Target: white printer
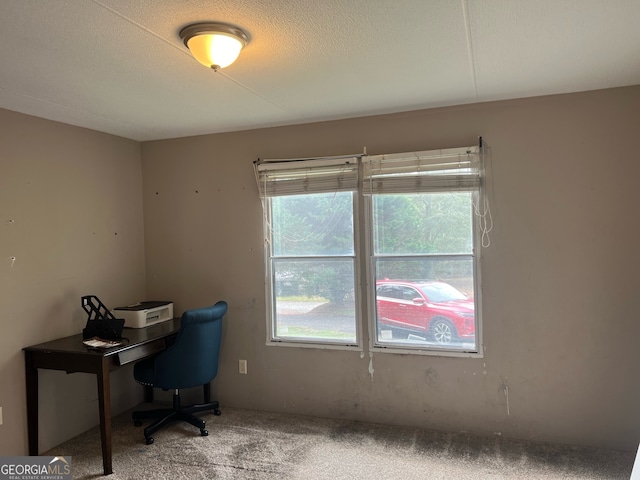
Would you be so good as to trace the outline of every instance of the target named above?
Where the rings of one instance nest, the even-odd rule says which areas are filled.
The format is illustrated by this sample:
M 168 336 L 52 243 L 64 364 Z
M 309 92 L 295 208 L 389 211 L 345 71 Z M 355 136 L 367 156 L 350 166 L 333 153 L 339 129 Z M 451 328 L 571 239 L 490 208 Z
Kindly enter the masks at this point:
M 125 320 L 124 327 L 141 328 L 165 321 L 173 318 L 173 303 L 166 301 L 147 301 L 123 307 L 115 307 L 112 312 L 116 318 L 122 318 Z

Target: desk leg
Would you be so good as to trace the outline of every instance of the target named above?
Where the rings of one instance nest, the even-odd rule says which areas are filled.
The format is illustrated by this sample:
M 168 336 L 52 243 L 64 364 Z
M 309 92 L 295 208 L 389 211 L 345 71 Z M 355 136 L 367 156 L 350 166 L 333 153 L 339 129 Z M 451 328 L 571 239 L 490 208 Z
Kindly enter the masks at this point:
M 99 408 L 100 424 L 103 463 L 104 475 L 112 474 L 112 446 L 111 423 L 110 398 L 110 374 L 108 360 L 103 356 L 100 370 L 97 375 Z
M 38 435 L 39 431 L 38 404 L 38 369 L 33 366 L 32 352 L 25 350 L 26 395 L 27 405 L 27 415 L 28 451 L 30 456 L 37 456 L 39 453 L 39 440 Z

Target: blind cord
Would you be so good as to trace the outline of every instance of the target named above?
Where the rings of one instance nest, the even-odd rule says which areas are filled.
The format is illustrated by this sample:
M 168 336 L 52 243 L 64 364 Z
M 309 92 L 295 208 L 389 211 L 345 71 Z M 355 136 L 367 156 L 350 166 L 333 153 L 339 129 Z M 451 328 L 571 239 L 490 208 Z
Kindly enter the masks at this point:
M 478 224 L 481 234 L 481 247 L 486 248 L 490 247 L 491 242 L 489 234 L 493 228 L 493 220 L 487 193 L 486 190 L 486 149 L 483 145 L 482 138 L 481 136 L 479 140 L 480 148 L 480 157 L 481 183 L 477 200 L 473 202 L 474 212 L 478 219 Z

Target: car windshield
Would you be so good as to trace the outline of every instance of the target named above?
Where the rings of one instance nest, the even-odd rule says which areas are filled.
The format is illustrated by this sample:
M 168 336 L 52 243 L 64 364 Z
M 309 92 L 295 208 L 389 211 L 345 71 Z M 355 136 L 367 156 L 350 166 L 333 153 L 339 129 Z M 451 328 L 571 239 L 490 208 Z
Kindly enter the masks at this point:
M 430 284 L 421 284 L 420 287 L 421 291 L 425 294 L 430 301 L 435 303 L 460 300 L 466 300 L 467 298 L 465 295 L 450 285 L 445 283 L 432 283 Z

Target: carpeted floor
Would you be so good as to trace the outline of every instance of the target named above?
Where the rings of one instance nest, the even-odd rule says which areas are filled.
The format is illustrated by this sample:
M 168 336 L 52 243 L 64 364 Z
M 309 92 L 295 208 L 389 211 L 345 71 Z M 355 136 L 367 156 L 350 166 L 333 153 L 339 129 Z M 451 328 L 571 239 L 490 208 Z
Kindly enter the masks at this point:
M 109 480 L 134 479 L 255 479 L 330 480 L 385 479 L 482 480 L 488 479 L 583 480 L 595 479 L 602 480 L 629 479 L 636 452 L 621 452 L 512 440 L 499 437 L 483 437 L 460 433 L 449 433 L 354 422 L 223 408 L 222 416 L 204 415 L 210 436 L 200 437 L 198 429 L 183 423 L 174 424 L 156 433 L 154 444 L 146 446 L 141 427 L 134 427 L 129 412 L 113 419 L 113 473 Z M 102 477 L 102 464 L 99 431 L 97 427 L 43 454 L 72 456 L 73 478 L 82 479 Z

